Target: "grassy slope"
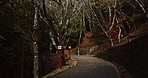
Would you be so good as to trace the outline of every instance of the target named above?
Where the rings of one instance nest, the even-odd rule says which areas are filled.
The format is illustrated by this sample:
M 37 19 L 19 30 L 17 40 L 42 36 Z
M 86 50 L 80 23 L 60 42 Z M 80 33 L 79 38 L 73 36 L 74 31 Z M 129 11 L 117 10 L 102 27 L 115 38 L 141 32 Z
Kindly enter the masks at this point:
M 148 72 L 148 34 L 145 34 L 145 35 L 130 42 L 130 43 L 120 46 L 112 48 L 104 52 L 98 54 L 97 57 L 109 60 L 110 61 L 112 61 L 118 63 L 127 69 L 130 74 L 135 78 L 148 78 L 147 76 Z

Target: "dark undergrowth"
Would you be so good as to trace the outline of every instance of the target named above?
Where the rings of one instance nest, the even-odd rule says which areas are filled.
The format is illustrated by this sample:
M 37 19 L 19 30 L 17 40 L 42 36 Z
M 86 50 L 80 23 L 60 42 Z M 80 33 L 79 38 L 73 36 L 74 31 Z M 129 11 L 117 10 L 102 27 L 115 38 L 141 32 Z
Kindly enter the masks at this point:
M 126 68 L 129 73 L 134 77 L 132 78 L 147 78 L 148 70 L 147 72 L 148 68 L 148 34 L 146 34 L 142 36 L 141 37 L 134 40 L 127 44 L 121 46 L 115 47 L 112 48 L 108 50 L 97 54 L 96 56 L 100 58 L 104 58 L 103 59 L 111 61 L 119 64 Z

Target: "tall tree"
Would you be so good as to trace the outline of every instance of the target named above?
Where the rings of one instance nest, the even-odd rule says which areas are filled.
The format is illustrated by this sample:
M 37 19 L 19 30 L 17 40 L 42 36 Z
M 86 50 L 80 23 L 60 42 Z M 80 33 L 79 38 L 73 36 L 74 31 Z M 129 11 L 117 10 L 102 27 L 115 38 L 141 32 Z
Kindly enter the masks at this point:
M 34 1 L 34 6 L 35 6 L 34 10 L 35 14 L 34 12 L 34 18 L 33 31 L 33 46 L 34 60 L 34 69 L 33 70 L 34 78 L 38 78 L 38 71 L 39 67 L 38 64 L 39 66 L 38 53 L 39 53 L 38 48 L 38 32 L 37 34 L 38 30 L 38 13 L 39 1 L 37 0 Z

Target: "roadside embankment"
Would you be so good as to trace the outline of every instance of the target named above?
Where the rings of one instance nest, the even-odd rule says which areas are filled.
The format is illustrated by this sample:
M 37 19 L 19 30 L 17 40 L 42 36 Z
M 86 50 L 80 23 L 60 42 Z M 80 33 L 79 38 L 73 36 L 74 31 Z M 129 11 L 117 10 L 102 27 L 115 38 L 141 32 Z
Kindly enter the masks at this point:
M 126 68 L 129 73 L 134 77 L 132 78 L 147 78 L 148 70 L 147 72 L 148 68 L 148 34 L 146 34 L 132 41 L 131 42 L 121 46 L 115 47 L 112 48 L 108 50 L 97 54 L 96 56 L 99 58 L 103 58 L 103 59 L 111 61 L 117 63 L 121 65 L 125 68 Z

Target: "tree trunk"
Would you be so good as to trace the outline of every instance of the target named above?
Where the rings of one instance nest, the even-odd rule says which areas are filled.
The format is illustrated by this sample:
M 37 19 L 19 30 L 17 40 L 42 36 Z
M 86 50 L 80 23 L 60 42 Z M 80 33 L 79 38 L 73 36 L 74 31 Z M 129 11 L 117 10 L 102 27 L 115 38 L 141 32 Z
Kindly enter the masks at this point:
M 79 40 L 78 49 L 78 57 L 80 54 L 80 45 L 82 33 L 82 30 L 80 30 Z
M 119 32 L 118 37 L 119 45 L 121 42 L 121 33 L 122 31 L 120 26 L 119 28 Z
M 111 47 L 115 46 L 114 45 L 113 41 L 114 40 L 110 39 Z
M 22 50 L 22 56 L 21 61 L 22 59 L 21 70 L 21 78 L 24 78 L 24 52 Z
M 38 25 L 37 27 L 38 23 L 37 25 L 38 21 L 38 17 L 37 19 L 38 11 L 38 4 L 37 6 L 38 2 L 37 0 L 35 3 L 35 10 L 34 19 L 33 32 L 33 46 L 34 60 L 34 65 L 32 66 L 34 66 L 33 70 L 34 78 L 38 78 L 38 66 L 39 68 L 38 63 L 39 63 L 38 58 L 38 46 L 37 41 L 38 39 L 37 35 Z

